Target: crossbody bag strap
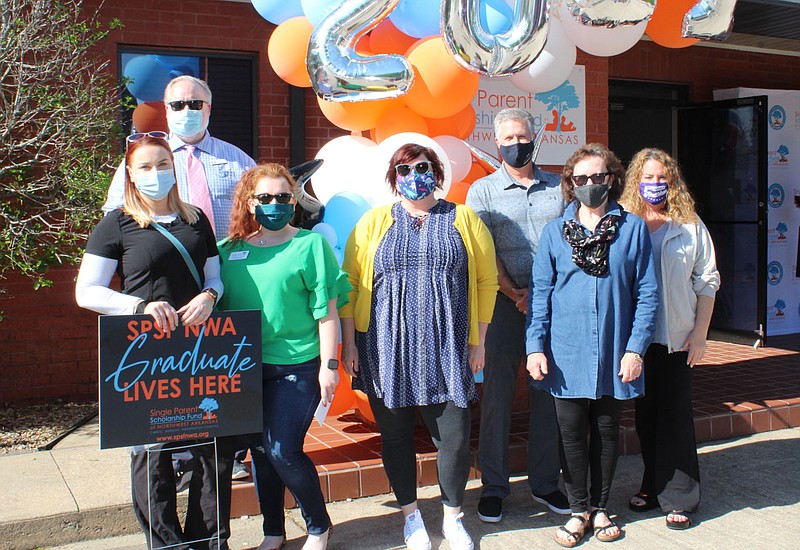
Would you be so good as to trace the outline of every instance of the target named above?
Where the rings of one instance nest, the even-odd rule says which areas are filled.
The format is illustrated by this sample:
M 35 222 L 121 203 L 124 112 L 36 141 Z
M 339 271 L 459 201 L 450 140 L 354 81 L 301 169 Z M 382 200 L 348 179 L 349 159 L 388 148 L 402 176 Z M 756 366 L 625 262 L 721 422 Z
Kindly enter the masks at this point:
M 150 224 L 169 240 L 179 252 L 193 276 L 198 287 L 198 289 L 202 290 L 202 282 L 198 271 L 190 255 L 182 243 L 172 234 L 159 224 L 151 221 Z

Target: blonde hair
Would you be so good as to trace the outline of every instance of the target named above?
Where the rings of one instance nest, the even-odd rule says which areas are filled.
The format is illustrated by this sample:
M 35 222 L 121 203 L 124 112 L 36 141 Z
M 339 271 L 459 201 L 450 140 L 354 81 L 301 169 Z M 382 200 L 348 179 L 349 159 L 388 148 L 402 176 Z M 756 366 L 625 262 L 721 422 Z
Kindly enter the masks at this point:
M 663 164 L 668 184 L 666 204 L 666 213 L 669 218 L 681 223 L 697 223 L 697 218 L 694 199 L 687 186 L 677 161 L 663 150 L 656 148 L 645 148 L 636 153 L 629 164 L 625 178 L 625 187 L 620 201 L 627 210 L 642 217 L 647 206 L 640 193 L 640 185 L 645 163 L 651 159 Z
M 143 199 L 141 194 L 131 179 L 128 169 L 131 165 L 131 159 L 135 151 L 144 146 L 151 145 L 161 147 L 169 153 L 169 157 L 173 162 L 173 172 L 174 170 L 174 158 L 171 150 L 166 140 L 149 136 L 145 136 L 135 141 L 129 142 L 125 157 L 125 183 L 123 209 L 125 213 L 129 215 L 143 228 L 148 226 L 151 222 L 155 223 L 155 219 Z M 199 219 L 199 209 L 182 201 L 179 195 L 176 183 L 170 190 L 167 196 L 167 203 L 170 210 L 178 214 L 187 224 L 194 225 Z

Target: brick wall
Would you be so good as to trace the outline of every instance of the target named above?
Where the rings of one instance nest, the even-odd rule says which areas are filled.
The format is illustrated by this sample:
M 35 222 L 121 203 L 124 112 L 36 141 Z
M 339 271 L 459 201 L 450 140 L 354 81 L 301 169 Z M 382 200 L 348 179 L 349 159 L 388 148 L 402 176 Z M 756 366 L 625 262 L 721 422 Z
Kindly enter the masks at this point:
M 7 318 L 0 323 L 0 404 L 51 400 L 57 398 L 82 400 L 95 398 L 97 377 L 96 314 L 79 309 L 74 303 L 73 293 L 76 268 L 62 267 L 51 271 L 49 275 L 55 282 L 53 287 L 34 292 L 28 280 L 14 273 L 1 282 L 0 307 Z M 126 28 L 113 32 L 101 53 L 111 60 L 111 70 L 116 74 L 116 45 L 154 47 L 168 49 L 253 53 L 258 55 L 258 101 L 259 161 L 288 162 L 288 87 L 270 69 L 266 54 L 267 40 L 274 26 L 262 20 L 249 3 L 225 2 L 217 0 L 175 0 L 171 2 L 106 0 L 103 13 L 104 18 L 118 17 Z M 604 142 L 608 133 L 608 77 L 691 83 L 691 101 L 710 101 L 712 89 L 738 86 L 800 89 L 800 58 L 696 47 L 672 51 L 649 42 L 642 42 L 627 53 L 611 58 L 596 58 L 579 51 L 577 63 L 586 66 L 587 114 L 587 140 Z M 309 90 L 305 92 L 306 156 L 311 159 L 324 143 L 348 132 L 331 126 L 322 116 L 313 93 Z M 527 406 L 523 371 L 520 375 L 515 404 L 516 410 Z M 99 0 L 87 0 L 87 5 L 96 5 Z

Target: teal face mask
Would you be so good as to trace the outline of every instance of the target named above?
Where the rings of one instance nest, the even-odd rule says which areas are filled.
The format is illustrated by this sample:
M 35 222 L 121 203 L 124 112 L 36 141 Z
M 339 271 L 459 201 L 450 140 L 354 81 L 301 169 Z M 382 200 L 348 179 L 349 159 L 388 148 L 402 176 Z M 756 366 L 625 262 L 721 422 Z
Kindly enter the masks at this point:
M 294 204 L 268 203 L 270 204 L 260 204 L 255 207 L 255 219 L 266 229 L 272 231 L 277 231 L 284 228 L 291 220 L 294 215 Z

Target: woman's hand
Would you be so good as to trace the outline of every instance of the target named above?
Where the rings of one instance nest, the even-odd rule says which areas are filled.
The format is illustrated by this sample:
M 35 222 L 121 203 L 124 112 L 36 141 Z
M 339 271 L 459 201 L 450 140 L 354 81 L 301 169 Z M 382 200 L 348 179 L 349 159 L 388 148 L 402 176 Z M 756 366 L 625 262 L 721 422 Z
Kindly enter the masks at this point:
M 478 345 L 468 345 L 468 360 L 472 373 L 474 374 L 482 370 L 485 366 L 485 347 L 482 343 Z
M 339 377 L 338 370 L 332 370 L 325 366 L 321 366 L 319 374 L 320 392 L 322 405 L 325 406 L 332 402 L 336 388 L 339 382 Z
M 701 361 L 705 353 L 707 341 L 704 333 L 699 334 L 697 330 L 693 330 L 689 335 L 680 351 L 688 351 L 687 364 L 692 368 Z
M 622 357 L 620 370 L 617 376 L 620 376 L 623 383 L 629 383 L 639 378 L 643 371 L 643 359 L 638 353 L 626 352 Z
M 343 367 L 346 373 L 352 377 L 357 377 L 359 369 L 358 360 L 358 351 L 354 342 L 346 343 L 348 342 L 342 342 L 342 350 L 341 355 Z
M 532 353 L 527 356 L 527 363 L 526 367 L 531 377 L 536 381 L 543 380 L 545 375 L 548 374 L 548 370 L 547 359 L 544 353 L 536 352 L 537 353 Z
M 174 331 L 178 326 L 178 314 L 174 308 L 168 303 L 164 301 L 149 302 L 145 307 L 144 313 L 152 316 L 157 327 L 163 331 Z
M 206 292 L 201 292 L 188 303 L 178 310 L 177 314 L 181 316 L 181 322 L 185 325 L 189 326 L 201 324 L 205 322 L 213 311 L 214 299 Z

